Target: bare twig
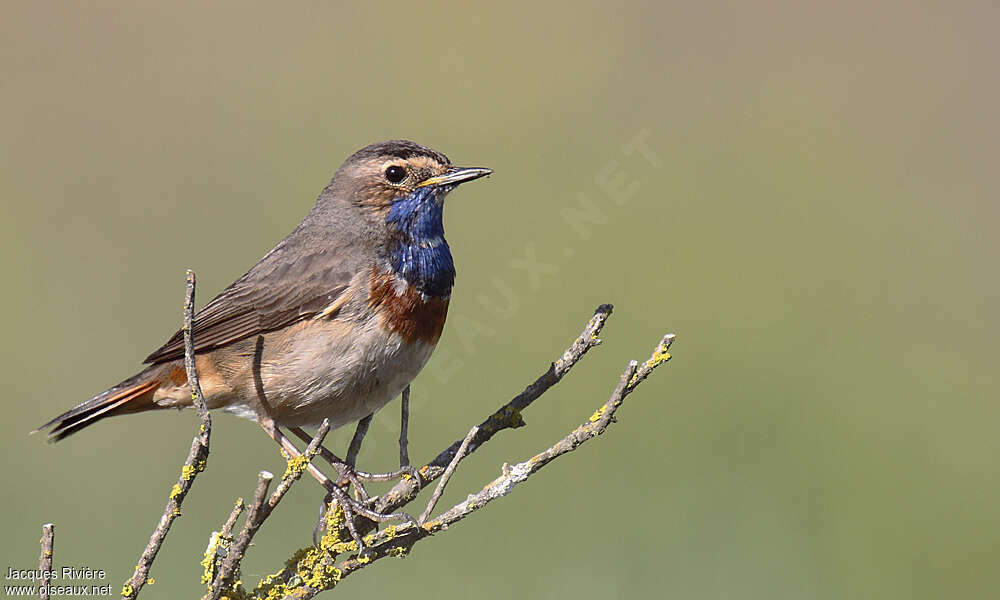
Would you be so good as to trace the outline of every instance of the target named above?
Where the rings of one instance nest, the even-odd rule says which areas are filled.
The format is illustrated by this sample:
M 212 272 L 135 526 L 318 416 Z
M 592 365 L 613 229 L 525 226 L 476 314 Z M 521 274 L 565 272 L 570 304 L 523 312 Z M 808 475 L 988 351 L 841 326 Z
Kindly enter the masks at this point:
M 401 423 L 399 439 L 399 459 L 401 468 L 409 466 L 410 462 L 408 452 L 408 429 L 409 413 L 410 387 L 408 384 L 402 392 L 401 401 Z
M 181 506 L 197 474 L 204 470 L 208 459 L 211 430 L 211 421 L 198 379 L 194 350 L 193 327 L 194 304 L 196 281 L 194 271 L 188 270 L 186 276 L 186 292 L 184 308 L 184 324 L 183 329 L 185 353 L 184 361 L 193 402 L 201 417 L 201 426 L 198 435 L 193 439 L 188 456 L 183 465 L 179 479 L 172 489 L 164 511 L 139 560 L 132 577 L 122 586 L 122 599 L 129 600 L 136 598 L 147 581 L 149 570 L 174 520 L 181 515 Z
M 467 453 L 469 444 L 478 431 L 478 427 L 474 426 L 468 433 L 451 462 L 444 472 L 426 507 L 418 519 L 418 524 L 423 524 L 431 513 L 443 492 L 445 487 L 456 469 L 458 464 Z
M 50 595 L 49 590 L 51 580 L 54 546 L 54 524 L 48 523 L 43 525 L 42 531 L 40 561 L 39 563 L 40 575 L 39 599 L 43 600 L 49 600 Z

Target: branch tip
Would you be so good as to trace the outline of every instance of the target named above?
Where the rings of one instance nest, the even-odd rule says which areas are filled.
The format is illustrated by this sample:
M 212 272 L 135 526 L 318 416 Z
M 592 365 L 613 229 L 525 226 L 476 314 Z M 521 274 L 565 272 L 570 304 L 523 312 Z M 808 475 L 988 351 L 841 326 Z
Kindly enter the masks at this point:
M 40 540 L 41 550 L 39 563 L 40 575 L 39 599 L 43 600 L 48 600 L 50 596 L 49 588 L 51 581 L 54 546 L 54 523 L 47 523 L 42 526 L 42 537 Z
M 181 515 L 181 506 L 197 475 L 205 469 L 209 453 L 211 429 L 211 419 L 200 387 L 195 359 L 195 352 L 193 327 L 196 280 L 194 272 L 188 268 L 185 275 L 186 286 L 183 316 L 184 363 L 186 375 L 191 389 L 192 403 L 199 413 L 201 424 L 198 434 L 192 441 L 189 453 L 181 469 L 181 475 L 171 491 L 162 515 L 137 563 L 132 577 L 122 586 L 122 599 L 129 600 L 135 599 L 147 582 L 149 571 L 167 535 L 174 520 Z

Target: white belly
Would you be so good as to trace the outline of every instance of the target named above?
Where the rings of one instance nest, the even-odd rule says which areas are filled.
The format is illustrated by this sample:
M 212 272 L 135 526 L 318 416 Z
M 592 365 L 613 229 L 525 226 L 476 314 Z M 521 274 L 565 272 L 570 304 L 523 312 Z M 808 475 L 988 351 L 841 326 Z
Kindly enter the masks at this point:
M 426 363 L 435 346 L 424 342 L 404 343 L 399 335 L 381 328 L 373 318 L 365 323 L 347 327 L 344 322 L 324 321 L 321 333 L 314 326 L 303 332 L 294 333 L 282 345 L 286 350 L 269 355 L 266 349 L 261 364 L 261 378 L 272 415 L 280 426 L 317 425 L 326 417 L 333 428 L 354 422 L 380 409 L 401 393 Z M 253 417 L 254 413 L 244 406 L 230 406 L 229 411 Z

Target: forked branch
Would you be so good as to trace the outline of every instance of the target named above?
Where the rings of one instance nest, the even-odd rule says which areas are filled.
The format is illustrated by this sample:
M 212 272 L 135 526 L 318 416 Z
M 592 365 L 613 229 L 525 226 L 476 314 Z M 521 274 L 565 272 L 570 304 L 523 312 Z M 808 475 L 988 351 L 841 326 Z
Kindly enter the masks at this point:
M 240 566 L 254 536 L 317 454 L 333 456 L 322 445 L 330 425 L 324 420 L 301 457 L 291 459 L 273 494 L 267 495 L 274 476 L 262 470 L 250 505 L 238 499 L 223 527 L 212 534 L 205 555 L 202 582 L 208 586 L 203 600 L 216 600 L 222 597 L 253 598 L 292 597 L 305 600 L 334 587 L 344 578 L 389 556 L 404 556 L 421 540 L 443 531 L 505 495 L 553 461 L 607 431 L 623 401 L 660 365 L 670 359 L 669 349 L 674 340 L 673 334 L 665 335 L 645 362 L 629 361 L 608 399 L 578 426 L 550 446 L 513 465 L 503 464 L 500 475 L 436 517 L 430 516 L 459 463 L 500 432 L 525 425 L 520 413 L 558 382 L 594 347 L 601 343 L 599 335 L 612 311 L 611 304 L 599 306 L 577 339 L 536 380 L 420 468 L 411 470 L 383 496 L 371 498 L 361 491 L 370 510 L 344 511 L 334 500 L 327 509 L 319 544 L 296 551 L 279 571 L 262 579 L 252 591 L 245 590 L 239 580 Z M 211 421 L 198 380 L 192 328 L 195 287 L 194 273 L 188 270 L 184 314 L 185 365 L 195 407 L 202 422 L 163 513 L 131 577 L 122 588 L 122 600 L 135 599 L 149 579 L 149 570 L 198 473 L 204 470 L 209 452 Z M 377 531 L 378 524 L 362 515 L 376 516 L 394 512 L 414 501 L 423 489 L 440 478 L 418 521 Z M 400 466 L 408 466 L 407 428 L 409 389 L 402 404 L 403 427 L 400 437 Z M 51 568 L 53 528 L 50 523 L 44 527 L 40 569 Z M 235 535 L 237 521 L 246 513 L 240 533 Z M 359 541 L 363 541 L 363 552 L 359 552 Z M 349 479 L 358 487 L 356 478 Z
M 427 519 L 444 485 L 457 464 L 500 431 L 523 426 L 520 412 L 556 383 L 593 347 L 601 342 L 597 336 L 612 310 L 611 305 L 602 305 L 577 339 L 547 371 L 518 395 L 420 469 L 421 485 L 414 481 L 404 479 L 374 503 L 378 510 L 397 510 L 415 499 L 420 488 L 440 477 L 442 481 L 417 524 L 386 528 L 365 536 L 366 552 L 358 553 L 357 545 L 347 533 L 343 513 L 334 504 L 328 512 L 326 530 L 317 547 L 303 548 L 291 556 L 283 569 L 262 579 L 252 591 L 237 589 L 235 595 L 248 598 L 289 597 L 307 599 L 334 587 L 344 578 L 389 556 L 405 556 L 421 540 L 445 530 L 513 490 L 552 461 L 571 452 L 584 443 L 604 433 L 615 420 L 615 415 L 624 400 L 660 365 L 670 359 L 669 349 L 674 340 L 674 334 L 665 335 L 654 349 L 650 357 L 640 365 L 636 360 L 629 362 L 608 399 L 581 424 L 551 446 L 512 466 L 504 464 L 498 477 L 487 483 L 477 492 L 432 519 Z M 361 519 L 356 525 L 359 530 L 370 532 L 376 527 L 374 523 Z

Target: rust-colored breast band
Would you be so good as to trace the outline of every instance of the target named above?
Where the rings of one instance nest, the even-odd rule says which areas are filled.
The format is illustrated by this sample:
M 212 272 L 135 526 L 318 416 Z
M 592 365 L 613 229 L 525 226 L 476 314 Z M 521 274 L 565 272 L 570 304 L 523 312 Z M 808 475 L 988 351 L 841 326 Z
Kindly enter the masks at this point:
M 369 293 L 369 305 L 381 315 L 383 326 L 401 336 L 406 342 L 411 343 L 418 341 L 430 344 L 436 344 L 442 333 L 447 313 L 449 298 L 424 297 L 412 286 L 407 284 L 403 294 L 397 294 L 396 278 L 391 274 L 373 270 L 370 280 Z

